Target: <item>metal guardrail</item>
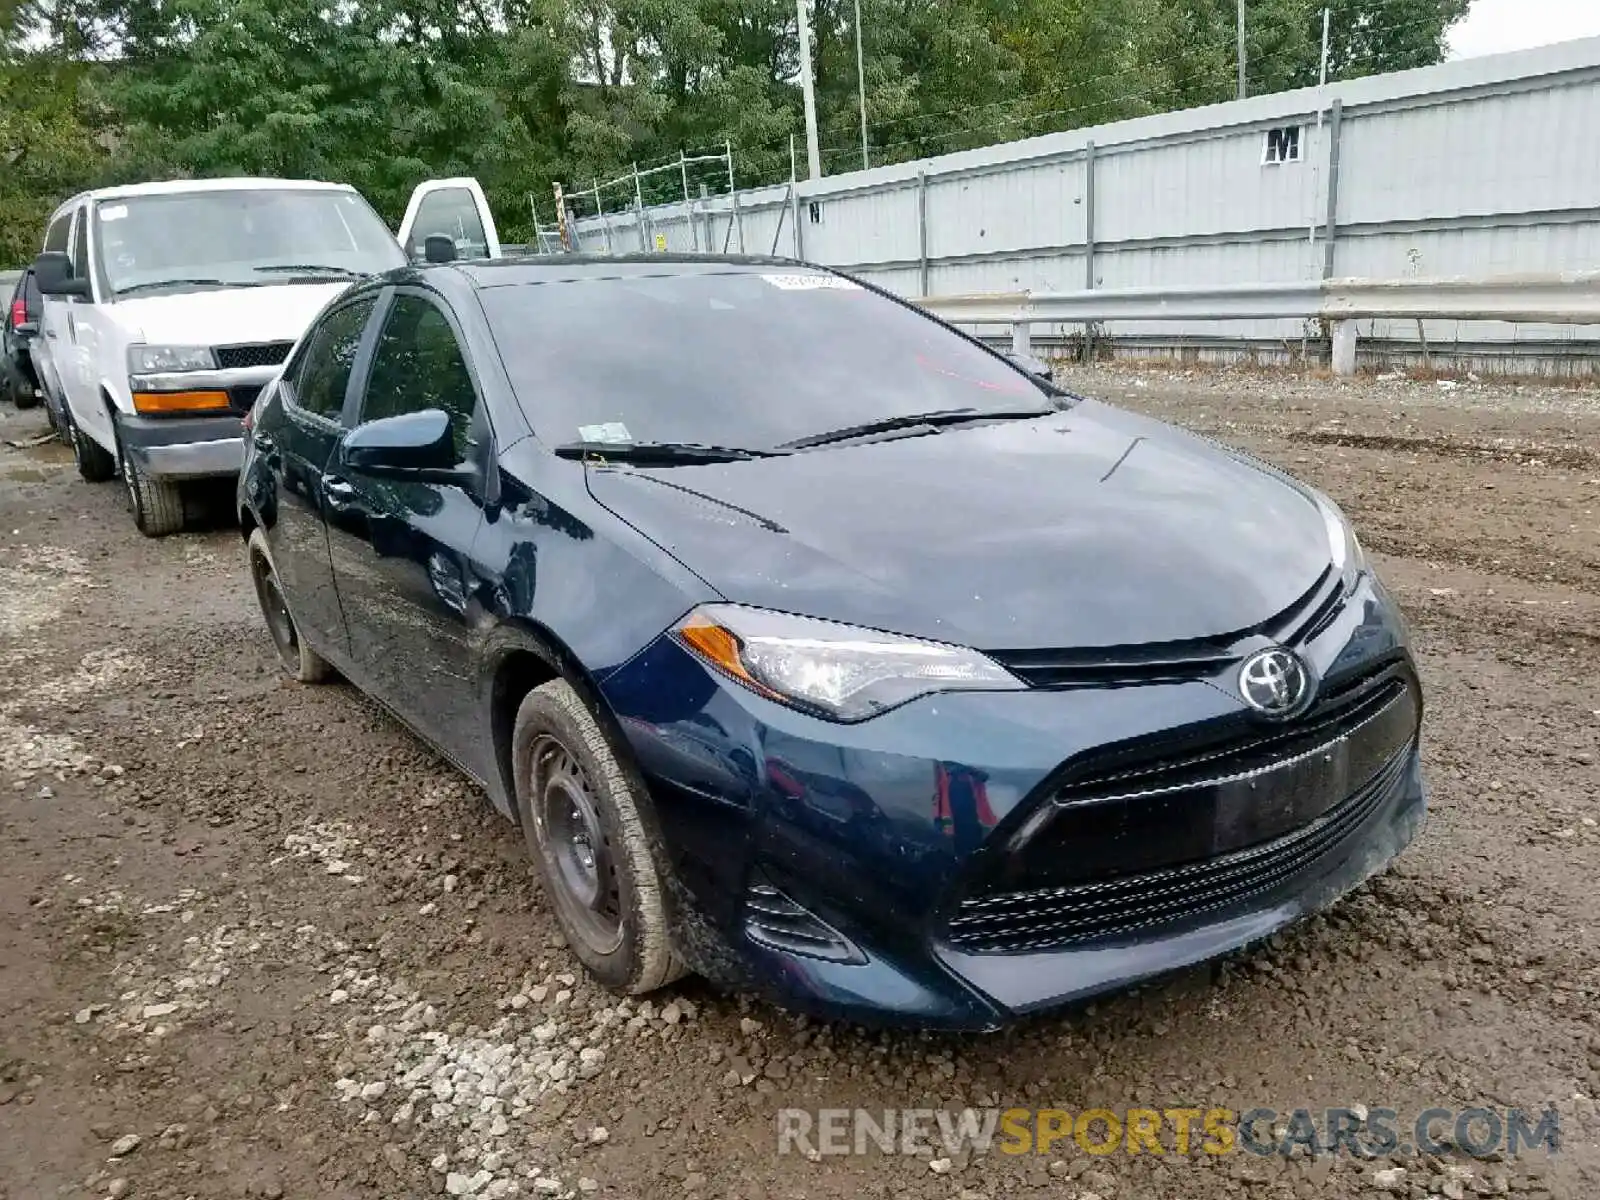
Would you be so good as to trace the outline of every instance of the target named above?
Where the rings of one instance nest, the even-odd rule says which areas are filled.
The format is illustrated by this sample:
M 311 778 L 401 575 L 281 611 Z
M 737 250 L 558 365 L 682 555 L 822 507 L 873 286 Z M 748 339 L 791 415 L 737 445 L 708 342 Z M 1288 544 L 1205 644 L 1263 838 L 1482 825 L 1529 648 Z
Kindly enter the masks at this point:
M 1356 357 L 1356 319 L 1436 319 L 1600 325 L 1600 271 L 1469 278 L 1356 279 L 1165 288 L 1149 287 L 1044 293 L 1012 293 L 922 298 L 914 302 L 952 323 L 1009 325 L 1015 352 L 1029 353 L 1033 325 L 1124 321 L 1286 319 L 1329 322 L 1334 373 L 1354 374 Z

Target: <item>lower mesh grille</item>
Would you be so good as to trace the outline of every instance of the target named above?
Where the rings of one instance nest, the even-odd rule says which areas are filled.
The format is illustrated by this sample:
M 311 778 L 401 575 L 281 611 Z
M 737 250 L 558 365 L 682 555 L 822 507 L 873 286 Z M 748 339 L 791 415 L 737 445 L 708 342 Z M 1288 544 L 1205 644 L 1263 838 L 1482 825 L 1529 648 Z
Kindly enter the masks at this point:
M 1200 916 L 1239 905 L 1290 882 L 1342 849 L 1401 782 L 1411 750 L 1410 745 L 1390 761 L 1366 786 L 1317 820 L 1278 839 L 1237 852 L 1176 867 L 1071 886 L 989 895 L 964 901 L 948 926 L 951 945 L 970 952 L 1010 953 L 1133 937 L 1151 928 L 1193 922 Z
M 745 932 L 751 941 L 775 950 L 835 962 L 862 962 L 864 958 L 852 942 L 769 882 L 757 878 L 746 891 Z

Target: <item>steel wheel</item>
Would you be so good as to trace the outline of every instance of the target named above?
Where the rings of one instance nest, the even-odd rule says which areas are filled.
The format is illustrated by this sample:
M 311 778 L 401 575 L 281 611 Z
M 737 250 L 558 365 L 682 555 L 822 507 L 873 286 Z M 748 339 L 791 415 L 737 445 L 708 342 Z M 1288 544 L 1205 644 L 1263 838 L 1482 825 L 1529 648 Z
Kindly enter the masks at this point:
M 572 753 L 556 738 L 546 733 L 534 742 L 531 754 L 530 798 L 537 836 L 556 903 L 561 906 L 572 928 L 594 954 L 613 954 L 623 939 L 622 904 L 611 839 L 583 770 Z
M 247 553 L 251 574 L 262 613 L 280 660 L 289 674 L 301 683 L 319 683 L 331 677 L 331 665 L 302 639 L 285 597 L 265 535 L 259 527 L 250 532 Z
M 271 565 L 259 554 L 252 553 L 251 558 L 251 571 L 261 609 L 276 649 L 286 669 L 293 673 L 299 673 L 301 662 L 298 634 Z

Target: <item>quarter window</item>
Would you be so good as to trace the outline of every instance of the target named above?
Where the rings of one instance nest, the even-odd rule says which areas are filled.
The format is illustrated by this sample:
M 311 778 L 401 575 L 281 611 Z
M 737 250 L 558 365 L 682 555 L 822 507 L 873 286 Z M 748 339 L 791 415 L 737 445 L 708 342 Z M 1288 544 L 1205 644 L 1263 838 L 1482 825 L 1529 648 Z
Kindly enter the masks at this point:
M 362 422 L 438 408 L 449 414 L 459 462 L 471 459 L 474 450 L 473 417 L 477 401 L 468 366 L 453 330 L 441 309 L 417 295 L 400 295 L 391 308 L 376 348 L 361 411 Z
M 336 310 L 321 323 L 313 334 L 291 382 L 291 394 L 294 404 L 307 411 L 331 420 L 338 420 L 343 408 L 350 377 L 364 328 L 373 311 L 375 299 L 369 298 Z

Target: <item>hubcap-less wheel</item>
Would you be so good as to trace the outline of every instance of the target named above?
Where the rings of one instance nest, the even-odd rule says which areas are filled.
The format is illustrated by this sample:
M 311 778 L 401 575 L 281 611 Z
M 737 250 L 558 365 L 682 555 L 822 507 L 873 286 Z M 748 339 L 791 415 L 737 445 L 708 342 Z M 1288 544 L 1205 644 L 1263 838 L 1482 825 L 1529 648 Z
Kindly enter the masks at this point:
M 620 945 L 623 935 L 620 896 L 611 843 L 584 773 L 567 747 L 550 735 L 539 736 L 532 747 L 531 798 L 538 839 L 557 901 L 588 948 L 597 954 L 611 954 Z
M 300 651 L 297 632 L 272 568 L 259 554 L 252 554 L 251 559 L 252 574 L 260 605 L 274 644 L 286 668 L 293 674 L 300 670 Z

